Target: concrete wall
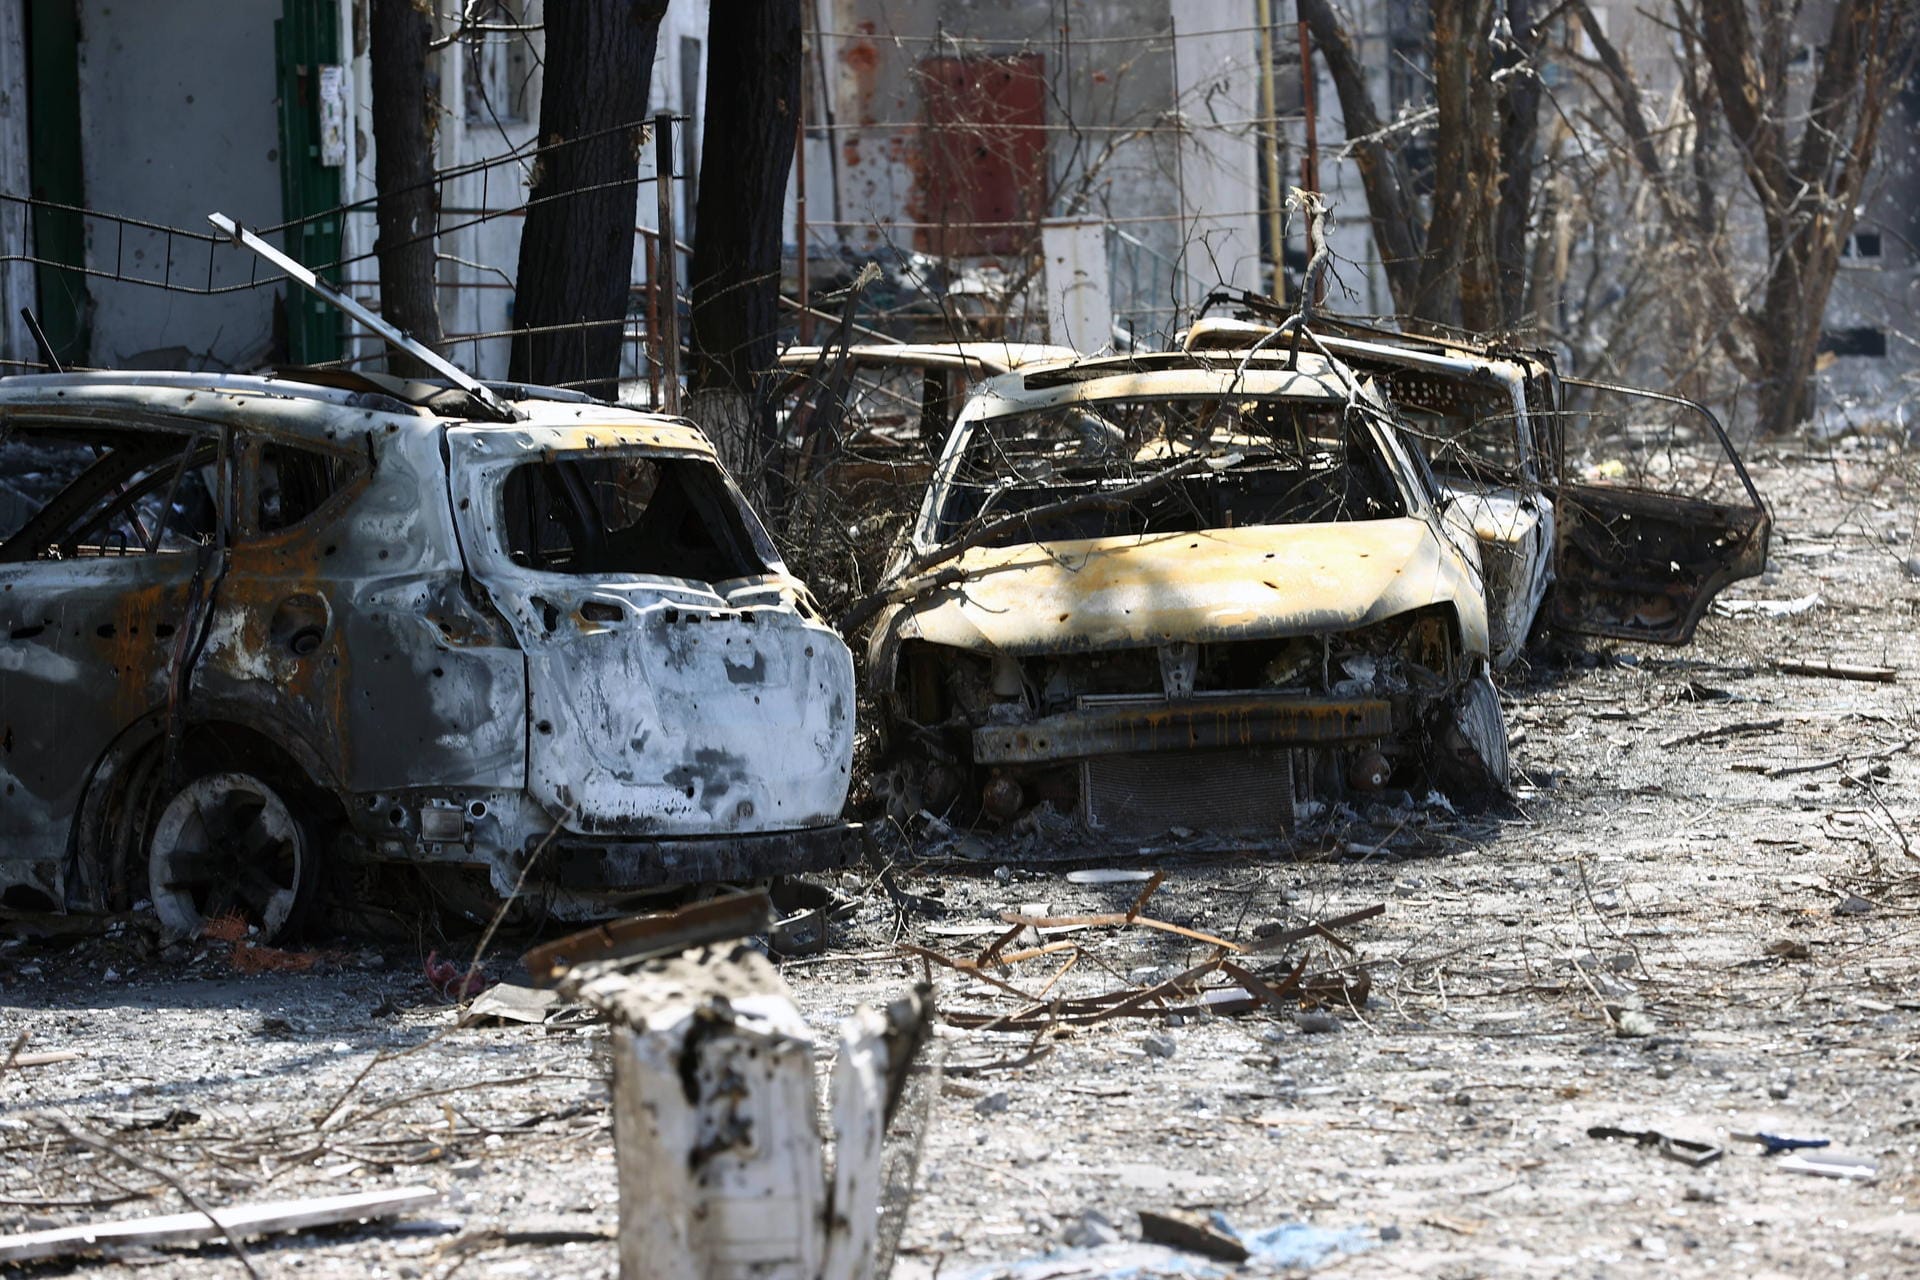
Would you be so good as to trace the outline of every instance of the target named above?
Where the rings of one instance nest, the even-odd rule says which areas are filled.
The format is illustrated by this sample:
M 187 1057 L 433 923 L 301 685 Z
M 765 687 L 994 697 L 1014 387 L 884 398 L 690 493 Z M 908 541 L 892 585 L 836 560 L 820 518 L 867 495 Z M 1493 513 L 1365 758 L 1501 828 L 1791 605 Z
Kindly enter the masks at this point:
M 27 99 L 24 18 L 25 0 L 0 0 L 0 191 L 21 196 L 29 192 Z M 33 270 L 29 265 L 17 262 L 0 264 L 0 360 L 32 361 L 38 357 L 19 311 L 36 305 Z M 23 206 L 0 204 L 0 257 L 25 256 L 31 248 L 30 220 Z M 0 364 L 0 374 L 9 371 Z
M 130 4 L 123 0 L 80 0 L 79 76 L 84 184 L 89 207 L 197 231 L 207 231 L 206 214 L 218 209 L 253 224 L 279 222 L 281 210 L 273 25 L 278 5 L 177 0 L 165 5 Z M 240 369 L 256 363 L 269 349 L 275 292 L 265 289 L 201 298 L 94 278 L 88 285 L 93 305 L 91 358 L 95 365 Z M 87 265 L 158 279 L 169 273 L 167 240 L 158 234 L 118 235 L 89 219 Z M 204 286 L 208 275 L 207 253 L 178 246 L 171 269 Z M 253 264 L 235 253 L 216 254 L 216 283 L 246 280 Z
M 1118 322 L 1164 340 L 1209 290 L 1224 284 L 1262 288 L 1258 222 L 1257 55 L 1253 0 L 830 0 L 818 0 L 817 42 L 831 94 L 833 141 L 809 151 L 810 240 L 816 247 L 834 237 L 854 253 L 915 246 L 912 224 L 920 219 L 923 104 L 914 71 L 927 56 L 1041 55 L 1048 84 L 1049 215 L 1096 215 L 1108 219 L 1112 285 Z M 816 175 L 825 166 L 839 185 L 822 200 Z

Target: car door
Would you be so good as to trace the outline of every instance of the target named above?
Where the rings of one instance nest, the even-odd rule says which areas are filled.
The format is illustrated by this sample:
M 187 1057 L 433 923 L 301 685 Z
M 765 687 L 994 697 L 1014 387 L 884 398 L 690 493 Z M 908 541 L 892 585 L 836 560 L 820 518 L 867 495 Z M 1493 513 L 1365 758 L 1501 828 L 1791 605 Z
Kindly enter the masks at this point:
M 191 602 L 212 574 L 229 499 L 227 437 L 197 422 L 90 410 L 85 416 L 15 408 L 0 414 L 0 470 L 11 493 L 12 527 L 0 527 L 0 795 L 0 859 L 15 865 L 12 884 L 34 884 L 19 865 L 58 867 L 88 774 L 109 744 L 136 719 L 168 704 L 170 677 L 190 631 Z
M 1549 585 L 1554 512 L 1542 485 L 1534 422 L 1520 361 L 1404 350 L 1333 338 L 1328 344 L 1338 358 L 1376 378 L 1383 393 L 1404 414 L 1404 432 L 1417 441 L 1438 482 L 1440 514 L 1447 529 L 1477 542 L 1494 666 L 1508 667 L 1521 653 Z
M 1548 620 L 1563 631 L 1678 645 L 1688 643 L 1714 596 L 1731 583 L 1764 571 L 1771 528 L 1771 515 L 1720 422 L 1702 406 L 1679 397 L 1571 378 L 1561 380 L 1568 404 L 1561 413 L 1559 482 L 1556 491 L 1555 585 Z

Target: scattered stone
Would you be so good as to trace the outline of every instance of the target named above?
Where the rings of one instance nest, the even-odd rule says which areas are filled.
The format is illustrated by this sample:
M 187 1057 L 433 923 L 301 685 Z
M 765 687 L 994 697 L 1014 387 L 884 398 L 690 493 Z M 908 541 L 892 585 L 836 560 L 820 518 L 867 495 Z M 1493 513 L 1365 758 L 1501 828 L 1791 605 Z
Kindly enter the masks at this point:
M 1856 916 L 1871 913 L 1875 908 L 1873 903 L 1859 896 L 1850 894 L 1834 908 L 1835 914 L 1840 915 Z
M 1081 1248 L 1090 1248 L 1119 1242 L 1122 1237 L 1117 1228 L 1097 1209 L 1086 1209 L 1081 1215 L 1078 1221 L 1068 1226 L 1063 1235 L 1064 1242 L 1070 1247 Z
M 1150 1033 L 1142 1038 L 1141 1046 L 1149 1056 L 1171 1059 L 1176 1053 L 1176 1043 L 1171 1036 Z
M 1334 1033 L 1342 1030 L 1342 1024 L 1337 1017 L 1329 1013 L 1314 1011 L 1295 1012 L 1293 1019 L 1296 1026 L 1302 1033 L 1313 1034 Z
M 983 1116 L 1004 1113 L 1010 1108 L 1010 1094 L 1006 1091 L 1000 1090 L 985 1095 L 977 1100 L 974 1105 L 975 1112 Z
M 1641 1009 L 1624 1009 L 1615 1016 L 1615 1034 L 1623 1038 L 1643 1038 L 1653 1035 L 1657 1029 L 1657 1022 Z

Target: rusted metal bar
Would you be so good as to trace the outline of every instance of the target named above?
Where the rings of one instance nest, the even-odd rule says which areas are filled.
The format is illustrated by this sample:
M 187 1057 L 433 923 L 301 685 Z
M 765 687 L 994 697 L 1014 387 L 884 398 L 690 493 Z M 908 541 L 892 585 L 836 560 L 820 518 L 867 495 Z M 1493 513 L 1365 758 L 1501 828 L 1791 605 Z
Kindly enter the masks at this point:
M 659 325 L 659 270 L 660 242 L 657 233 L 642 229 L 647 277 L 647 314 L 646 333 L 647 377 L 649 389 L 648 408 L 658 408 L 661 402 L 661 359 Z
M 1139 707 L 1099 707 L 1061 713 L 1020 725 L 989 725 L 973 731 L 973 750 L 976 763 L 1036 763 L 1093 756 L 1289 744 L 1327 744 L 1379 738 L 1392 733 L 1392 706 L 1386 699 L 1212 698 L 1190 702 Z
M 772 922 L 772 903 L 764 891 L 731 895 L 693 904 L 675 911 L 652 913 L 606 923 L 531 949 L 523 958 L 523 964 L 535 981 L 547 986 L 557 982 L 582 963 L 666 955 L 704 944 L 725 941 L 764 932 Z

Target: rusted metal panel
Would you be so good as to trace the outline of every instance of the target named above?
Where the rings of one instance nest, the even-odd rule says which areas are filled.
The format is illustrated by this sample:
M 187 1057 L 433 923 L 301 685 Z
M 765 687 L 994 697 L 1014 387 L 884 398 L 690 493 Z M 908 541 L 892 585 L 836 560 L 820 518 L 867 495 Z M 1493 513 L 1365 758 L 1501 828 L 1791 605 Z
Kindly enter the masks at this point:
M 988 725 L 973 732 L 973 754 L 977 763 L 1041 762 L 1092 756 L 1280 745 L 1320 745 L 1379 739 L 1394 731 L 1392 703 L 1385 699 L 1306 699 L 1282 697 L 1213 697 L 1139 707 L 1121 706 L 1089 707 L 1013 725 Z

